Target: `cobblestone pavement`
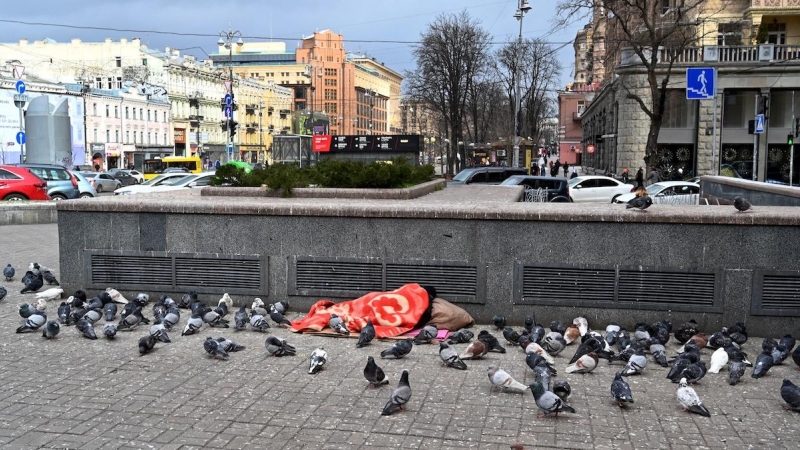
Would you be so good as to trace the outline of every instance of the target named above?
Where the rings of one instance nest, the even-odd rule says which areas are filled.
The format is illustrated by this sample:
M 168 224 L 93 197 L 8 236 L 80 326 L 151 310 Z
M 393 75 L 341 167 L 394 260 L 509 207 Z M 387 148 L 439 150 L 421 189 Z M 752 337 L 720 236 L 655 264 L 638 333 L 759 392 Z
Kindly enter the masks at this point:
M 180 337 L 180 330 L 170 333 L 174 343 L 157 345 L 153 353 L 139 357 L 136 341 L 147 333 L 146 325 L 132 332 L 120 332 L 116 340 L 86 340 L 72 327 L 63 327 L 57 339 L 47 342 L 40 333 L 14 334 L 21 322 L 16 306 L 34 296 L 20 294 L 19 272 L 14 282 L 4 282 L 11 292 L 0 305 L 0 371 L 5 388 L 0 394 L 0 447 L 11 449 L 194 449 L 203 448 L 392 449 L 508 448 L 512 444 L 523 444 L 528 448 L 757 448 L 762 449 L 797 448 L 800 414 L 783 410 L 779 389 L 784 376 L 800 383 L 800 375 L 791 359 L 761 379 L 751 379 L 749 369 L 739 386 L 726 385 L 727 373 L 709 374 L 695 388 L 713 415 L 709 419 L 681 411 L 675 399 L 676 386 L 664 378 L 666 370 L 651 362 L 643 375 L 629 378 L 636 403 L 623 411 L 610 399 L 609 386 L 618 367 L 602 362 L 592 374 L 565 376 L 564 369 L 575 348 L 570 346 L 557 360 L 558 379 L 568 379 L 574 389 L 570 402 L 578 413 L 540 419 L 531 394 L 491 393 L 485 366 L 497 364 L 525 384 L 532 380 L 521 351 L 511 347 L 506 354 L 490 353 L 484 361 L 468 361 L 467 372 L 442 367 L 436 345 L 417 346 L 402 360 L 377 360 L 391 379 L 390 385 L 370 390 L 362 373 L 368 355 L 376 356 L 389 344 L 381 341 L 357 350 L 354 340 L 297 335 L 282 329 L 272 331 L 297 347 L 298 357 L 266 358 L 263 333 L 203 328 L 198 335 Z M 0 264 L 12 263 L 19 270 L 34 260 L 59 272 L 56 225 L 0 226 Z M 409 369 L 413 394 L 406 411 L 384 418 L 380 413 L 403 369 Z M 201 345 L 206 336 L 226 336 L 248 347 L 225 362 L 208 358 Z M 315 376 L 307 373 L 309 355 L 316 346 L 324 346 L 330 358 L 325 370 Z M 744 345 L 752 361 L 760 350 L 761 338 L 753 338 Z M 56 306 L 47 306 L 48 318 L 55 318 Z M 184 314 L 177 329 L 182 329 L 188 315 Z M 707 362 L 710 350 L 702 351 Z

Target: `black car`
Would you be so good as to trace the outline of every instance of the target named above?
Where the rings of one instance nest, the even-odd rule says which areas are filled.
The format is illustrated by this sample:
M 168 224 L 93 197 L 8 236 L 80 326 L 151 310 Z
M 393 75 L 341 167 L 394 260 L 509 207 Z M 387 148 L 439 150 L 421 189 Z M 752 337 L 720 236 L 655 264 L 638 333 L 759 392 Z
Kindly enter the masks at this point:
M 568 183 L 565 178 L 555 177 L 518 175 L 514 175 L 502 182 L 501 185 L 521 185 L 525 186 L 525 193 L 523 201 L 530 202 L 571 202 Z
M 452 180 L 448 181 L 448 185 L 477 184 L 481 184 L 496 185 L 501 183 L 510 177 L 516 175 L 527 175 L 527 168 L 521 168 L 501 167 L 487 166 L 485 167 L 476 167 L 464 169 L 454 176 Z

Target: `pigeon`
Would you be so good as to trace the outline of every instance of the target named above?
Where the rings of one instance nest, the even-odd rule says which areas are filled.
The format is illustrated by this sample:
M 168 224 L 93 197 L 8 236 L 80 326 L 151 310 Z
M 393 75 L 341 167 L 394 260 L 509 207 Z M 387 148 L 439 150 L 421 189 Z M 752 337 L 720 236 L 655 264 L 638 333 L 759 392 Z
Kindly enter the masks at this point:
M 376 364 L 374 359 L 372 356 L 368 356 L 368 360 L 363 372 L 365 377 L 369 383 L 371 387 L 376 387 L 380 386 L 389 382 L 383 370 Z
M 343 319 L 336 314 L 331 314 L 329 321 L 329 327 L 337 333 L 342 334 L 349 334 L 349 331 Z
M 770 353 L 763 352 L 758 355 L 752 374 L 752 378 L 759 378 L 765 375 L 774 364 L 774 360 Z
M 108 297 L 109 301 L 113 301 L 113 302 L 121 304 L 127 304 L 128 300 L 119 292 L 115 289 L 110 287 L 106 289 L 105 293 Z M 103 296 L 103 292 L 99 295 Z M 106 304 L 108 301 L 104 301 Z
M 104 317 L 106 321 L 110 322 L 115 320 L 118 308 L 117 309 L 117 304 L 112 302 L 107 304 L 103 307 L 103 311 Z
M 773 361 L 774 359 L 774 365 L 778 365 L 784 363 L 782 362 L 789 357 L 791 353 L 791 349 L 786 347 L 786 345 L 782 343 L 777 344 L 772 351 Z
M 780 391 L 781 397 L 788 406 L 788 409 L 795 411 L 800 411 L 800 388 L 796 385 L 792 383 L 789 379 L 784 379 Z
M 578 347 L 572 358 L 570 359 L 569 364 L 575 363 L 578 359 L 587 354 L 594 352 L 598 357 L 603 356 L 609 358 L 613 352 L 610 349 L 610 345 L 599 338 L 594 336 L 589 336 L 584 338 L 584 340 Z
M 506 353 L 506 348 L 502 347 L 496 337 L 494 336 L 486 330 L 482 330 L 478 335 L 478 339 L 483 341 L 485 345 L 486 344 L 488 351 L 493 352 Z
M 791 356 L 796 365 L 798 365 L 798 370 L 800 370 L 800 346 L 799 346 L 792 352 Z
M 54 285 L 58 286 L 60 285 L 58 281 L 52 272 L 47 268 L 43 268 L 42 273 L 43 280 L 49 285 Z
M 87 311 L 86 312 L 82 318 L 85 319 L 93 325 L 95 323 L 99 321 L 102 316 L 100 310 L 98 309 L 91 309 Z
M 196 333 L 202 328 L 203 322 L 202 318 L 198 315 L 194 314 L 188 320 L 181 334 L 182 336 L 191 335 Z
M 681 325 L 679 329 L 675 331 L 674 336 L 677 341 L 681 344 L 685 344 L 692 336 L 696 335 L 699 331 L 697 323 L 693 319 Z
M 567 327 L 564 333 L 563 338 L 566 344 L 569 345 L 581 337 L 580 330 L 576 325 L 572 324 Z
M 463 370 L 467 370 L 468 368 L 466 364 L 459 358 L 458 354 L 455 350 L 451 348 L 444 342 L 440 342 L 439 356 L 442 360 L 444 365 L 458 369 Z
M 543 385 L 537 382 L 529 385 L 535 399 L 536 404 L 543 414 L 546 415 L 555 414 L 556 416 L 561 412 L 566 412 L 575 413 L 576 411 L 570 406 L 565 404 L 564 401 L 552 392 L 544 389 Z
M 44 312 L 37 311 L 29 316 L 28 316 L 24 324 L 16 329 L 16 333 L 24 333 L 38 330 L 41 327 L 47 322 L 47 318 Z
M 46 322 L 45 326 L 42 333 L 42 336 L 48 339 L 52 339 L 56 337 L 60 331 L 60 326 L 58 322 L 59 321 L 51 320 Z
M 278 357 L 287 356 L 294 356 L 296 353 L 296 349 L 291 345 L 283 339 L 273 335 L 269 335 L 266 339 L 265 344 L 266 349 L 270 355 Z
M 142 321 L 141 308 L 136 305 L 133 312 L 123 318 L 121 318 L 117 326 L 118 331 L 133 331 L 136 327 L 144 321 Z
M 233 301 L 229 294 L 227 293 L 223 293 L 223 295 L 218 302 L 218 307 L 222 306 L 223 304 L 225 305 L 225 309 L 226 311 L 232 309 L 234 306 Z
M 85 319 L 81 319 L 77 321 L 76 326 L 77 331 L 81 333 L 82 336 L 88 339 L 93 340 L 97 339 L 94 329 L 91 323 Z
M 558 321 L 552 321 L 550 325 L 550 330 L 554 332 L 560 333 L 563 337 L 563 335 L 566 331 L 567 326 Z
M 487 368 L 487 374 L 492 386 L 491 390 L 498 386 L 503 391 L 510 391 L 519 393 L 523 393 L 527 390 L 525 385 L 517 381 L 509 374 L 502 369 L 500 369 L 493 365 L 489 365 Z
M 641 374 L 647 365 L 648 361 L 642 350 L 637 348 L 634 353 L 630 358 L 622 371 L 622 376 L 627 376 Z
M 723 328 L 723 331 L 717 332 L 711 335 L 708 339 L 707 348 L 714 349 L 723 348 L 729 345 L 733 342 L 729 336 L 726 328 Z
M 684 411 L 692 412 L 706 417 L 710 417 L 710 413 L 706 407 L 703 404 L 701 400 L 693 388 L 689 387 L 685 378 L 682 378 L 676 393 L 677 399 L 679 403 L 684 409 Z
M 573 320 L 573 324 L 577 326 L 578 327 L 580 332 L 580 336 L 585 336 L 588 332 L 589 331 L 588 326 L 588 321 L 586 318 L 582 317 L 578 317 Z
M 270 314 L 269 312 L 270 317 L 278 326 L 285 327 L 292 325 L 283 315 L 275 309 L 273 304 L 270 304 Z
M 787 353 L 791 353 L 792 351 L 795 347 L 796 343 L 796 339 L 790 334 L 786 334 L 781 338 L 779 343 L 785 346 L 787 351 Z
M 162 321 L 162 325 L 163 324 L 167 330 L 171 330 L 178 323 L 180 319 L 180 312 L 176 304 L 170 308 L 167 312 Z
M 743 212 L 751 210 L 752 206 L 750 202 L 741 196 L 734 197 L 733 205 L 738 212 Z
M 568 399 L 571 394 L 571 387 L 568 381 L 562 380 L 554 384 L 552 392 L 558 396 L 564 403 Z
M 728 363 L 729 357 L 727 353 L 724 348 L 719 348 L 711 355 L 711 361 L 710 366 L 708 370 L 709 373 L 717 373 Z
M 180 300 L 178 303 L 179 308 L 186 309 L 190 307 L 193 302 L 197 300 L 197 293 L 194 291 L 189 291 L 182 295 Z
M 270 313 L 266 310 L 264 302 L 259 298 L 255 298 L 251 305 L 251 314 L 256 314 L 266 316 Z
M 503 330 L 506 326 L 506 322 L 507 322 L 505 317 L 501 315 L 495 315 L 493 318 L 493 322 L 497 330 Z
M 289 307 L 288 301 L 282 300 L 272 304 L 272 308 L 281 314 L 285 315 L 288 311 Z
M 67 324 L 69 321 L 70 312 L 71 308 L 69 303 L 65 302 L 61 302 L 57 310 L 58 319 L 61 324 Z
M 309 367 L 308 374 L 317 374 L 322 370 L 328 359 L 327 352 L 321 347 L 314 349 L 309 359 Z
M 8 292 L 5 286 L 0 285 L 0 301 L 2 301 L 6 296 Z
M 530 335 L 534 327 L 534 317 L 527 314 L 524 320 L 523 327 L 528 333 Z
M 359 348 L 369 344 L 375 337 L 375 330 L 372 322 L 369 318 L 366 324 L 360 332 L 356 347 Z
M 532 342 L 536 343 L 540 343 L 543 338 L 544 338 L 545 334 L 545 330 L 542 326 L 537 324 L 533 328 L 530 333 L 530 338 Z
M 107 339 L 114 339 L 117 331 L 116 324 L 112 323 L 105 323 L 102 329 L 103 334 L 104 334 Z
M 207 353 L 211 356 L 216 359 L 227 360 L 229 359 L 229 355 L 222 347 L 219 342 L 215 340 L 211 336 L 207 336 L 204 342 L 204 348 Z
M 409 374 L 408 370 L 403 370 L 402 374 L 397 387 L 392 393 L 389 400 L 384 407 L 381 414 L 384 415 L 390 415 L 398 411 L 405 409 L 405 406 L 410 399 L 412 394 L 411 388 L 409 382 Z
M 704 361 L 700 360 L 696 362 L 691 364 L 684 369 L 681 373 L 681 377 L 687 380 L 690 384 L 695 384 L 699 382 L 699 380 L 703 378 L 707 372 L 707 369 Z
M 742 360 L 742 355 L 736 355 L 728 360 L 728 383 L 732 386 L 739 382 L 748 366 Z
M 156 337 L 152 335 L 148 335 L 141 338 L 138 342 L 138 346 L 140 357 L 152 351 L 157 341 Z
M 33 314 L 37 312 L 37 310 L 31 305 L 27 303 L 24 303 L 19 305 L 19 315 L 23 318 L 28 318 Z
M 170 343 L 171 341 L 169 337 L 166 329 L 163 324 L 155 324 L 150 327 L 149 332 L 150 335 L 156 338 L 157 341 L 164 343 Z
M 238 331 L 245 330 L 249 318 L 246 309 L 245 305 L 242 305 L 237 311 L 234 316 L 234 329 Z
M 526 362 L 533 371 L 533 377 L 535 382 L 541 383 L 546 390 L 549 390 L 552 383 L 552 377 L 556 376 L 556 371 L 539 356 L 534 354 L 529 354 L 526 358 Z M 532 356 L 539 358 L 539 362 L 530 361 Z
M 423 327 L 414 339 L 414 344 L 430 343 L 437 337 L 438 333 L 438 328 L 433 325 L 427 325 Z
M 255 331 L 262 332 L 267 332 L 268 329 L 271 328 L 264 316 L 259 314 L 255 314 L 251 316 L 250 321 L 251 328 Z
M 5 281 L 12 281 L 15 274 L 15 270 L 10 263 L 4 268 L 3 272 L 4 278 L 5 276 Z
M 44 281 L 40 272 L 38 275 L 32 275 L 31 277 L 23 279 L 25 286 L 19 293 L 23 294 L 30 292 L 35 292 L 39 290 L 43 285 Z
M 83 303 L 83 308 L 87 309 L 100 309 L 104 308 L 104 304 L 100 298 L 98 297 L 94 297 L 87 303 Z M 129 309 L 129 313 L 133 311 L 134 305 L 131 305 L 131 309 Z M 112 303 L 113 302 L 109 302 L 108 304 Z
M 76 290 L 72 297 L 72 307 L 78 307 L 83 305 L 87 301 L 87 297 L 86 293 L 82 290 Z
M 666 350 L 663 344 L 651 343 L 649 349 L 650 354 L 652 355 L 654 359 L 660 366 L 665 367 L 669 366 L 667 362 Z
M 589 353 L 589 354 L 581 356 L 576 362 L 572 364 L 567 366 L 565 372 L 568 373 L 579 373 L 583 374 L 588 373 L 595 369 L 598 364 L 598 359 L 597 355 L 593 352 Z
M 157 303 L 153 305 L 152 311 L 154 319 L 154 324 L 163 324 L 164 318 L 167 313 L 167 308 L 162 304 Z M 116 306 L 116 303 L 110 303 L 105 306 L 113 305 Z
M 518 344 L 520 337 L 520 333 L 514 330 L 510 327 L 505 327 L 502 332 L 504 337 L 509 344 Z
M 611 386 L 611 395 L 620 407 L 624 407 L 626 403 L 634 403 L 630 386 L 622 377 L 622 372 L 617 372 Z
M 412 350 L 413 346 L 413 339 L 410 338 L 402 340 L 395 341 L 388 349 L 383 350 L 380 354 L 380 358 L 391 358 L 398 359 L 402 358 L 408 354 Z
M 459 357 L 463 360 L 464 359 L 479 359 L 483 357 L 488 351 L 486 344 L 482 340 L 477 340 L 473 342 L 472 341 Z
M 229 321 L 223 318 L 223 316 L 214 310 L 207 310 L 202 316 L 202 320 L 211 327 L 229 328 Z
M 643 212 L 654 203 L 649 195 L 645 195 L 640 197 L 635 197 L 628 201 L 626 205 L 626 209 L 637 209 Z
M 542 357 L 550 364 L 555 364 L 555 359 L 549 354 L 538 344 L 534 343 L 530 343 L 525 350 L 526 353 L 533 353 L 538 355 Z
M 246 347 L 235 342 L 235 341 L 228 339 L 224 337 L 218 337 L 216 340 L 223 350 L 227 352 L 236 352 L 244 350 Z

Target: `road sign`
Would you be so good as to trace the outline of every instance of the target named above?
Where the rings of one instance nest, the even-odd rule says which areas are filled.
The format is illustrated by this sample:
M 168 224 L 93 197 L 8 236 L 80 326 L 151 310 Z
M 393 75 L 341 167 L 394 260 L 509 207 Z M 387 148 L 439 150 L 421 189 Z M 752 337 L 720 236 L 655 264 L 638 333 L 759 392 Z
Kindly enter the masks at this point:
M 234 147 L 232 143 L 228 143 L 227 146 L 227 152 L 232 155 Z
M 763 114 L 757 114 L 755 120 L 755 125 L 754 132 L 757 134 L 761 134 L 765 132 L 765 115 Z
M 24 94 L 26 90 L 26 86 L 23 80 L 17 80 L 15 83 L 15 89 L 18 94 Z
M 715 95 L 716 68 L 687 68 L 686 73 L 686 98 L 692 100 L 713 99 Z
M 595 152 L 595 146 L 590 144 L 586 147 L 587 153 L 592 154 Z
M 232 81 L 230 80 L 225 80 L 223 83 L 225 87 L 225 89 L 227 93 L 231 93 L 232 91 Z
M 224 107 L 224 117 L 227 118 L 231 118 L 232 116 L 232 107 L 229 105 Z
M 16 102 L 20 102 L 27 103 L 29 100 L 29 96 L 22 94 L 16 94 L 13 96 L 13 100 Z
M 232 105 L 233 99 L 231 94 L 229 93 L 227 93 L 224 98 L 224 103 L 227 105 Z
M 25 66 L 19 65 L 14 65 L 13 68 L 13 73 L 14 75 L 18 80 L 21 79 L 24 74 L 25 70 Z
M 24 145 L 26 141 L 26 135 L 24 131 L 19 131 L 16 135 L 16 142 L 21 145 Z

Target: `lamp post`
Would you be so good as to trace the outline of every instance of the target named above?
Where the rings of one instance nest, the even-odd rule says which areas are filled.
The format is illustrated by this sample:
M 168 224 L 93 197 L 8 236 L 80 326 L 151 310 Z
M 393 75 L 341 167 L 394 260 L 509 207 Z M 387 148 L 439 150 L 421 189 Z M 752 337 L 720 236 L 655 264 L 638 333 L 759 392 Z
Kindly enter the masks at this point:
M 515 81 L 515 98 L 514 121 L 514 135 L 513 156 L 512 167 L 517 168 L 519 164 L 520 137 L 519 132 L 520 94 L 520 86 L 519 73 L 520 59 L 518 54 L 517 60 L 515 66 L 514 83 Z M 522 45 L 522 29 L 523 17 L 531 8 L 527 0 L 518 0 L 518 8 L 514 15 L 519 22 L 519 28 L 517 52 L 521 51 Z
M 369 102 L 370 111 L 369 122 L 369 127 L 368 134 L 371 135 L 373 134 L 373 115 L 374 101 L 375 91 L 372 89 L 370 89 L 365 92 L 365 96 L 368 98 Z
M 229 72 L 231 103 L 231 117 L 228 118 L 227 125 L 228 136 L 227 141 L 227 148 L 231 150 L 230 157 L 231 155 L 232 160 L 236 160 L 235 153 L 233 151 L 233 134 L 235 103 L 233 87 L 233 74 L 232 51 L 234 39 L 238 37 L 236 41 L 237 47 L 241 48 L 244 43 L 242 39 L 242 34 L 239 30 L 233 31 L 229 28 L 227 31 L 223 30 L 218 33 L 220 37 L 217 43 L 220 46 L 224 46 L 229 52 Z

